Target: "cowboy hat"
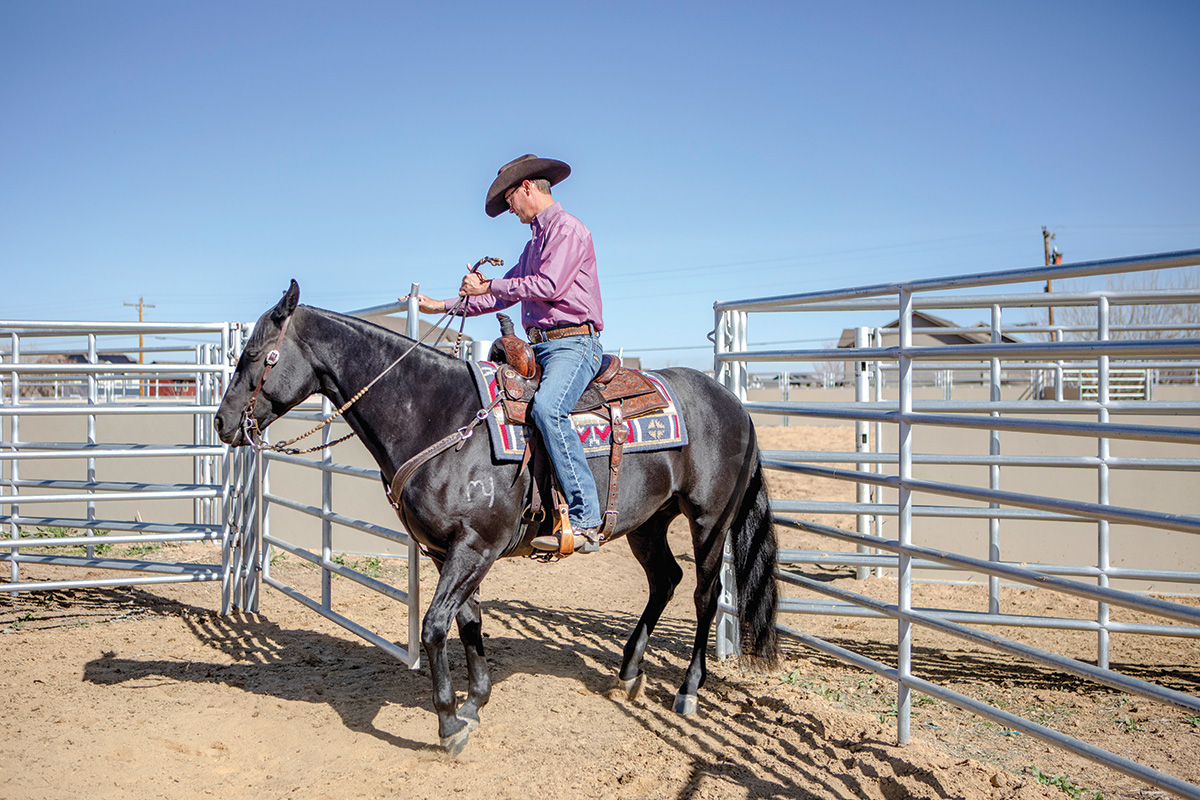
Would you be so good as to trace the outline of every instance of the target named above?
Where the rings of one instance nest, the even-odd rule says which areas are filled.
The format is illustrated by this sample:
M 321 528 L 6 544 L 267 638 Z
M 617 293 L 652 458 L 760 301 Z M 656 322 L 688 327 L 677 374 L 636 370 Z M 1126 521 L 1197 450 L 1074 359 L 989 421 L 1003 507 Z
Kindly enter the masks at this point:
M 527 154 L 507 163 L 498 170 L 498 174 L 488 191 L 485 204 L 485 210 L 489 217 L 497 217 L 509 208 L 504 195 L 507 191 L 529 179 L 544 178 L 553 186 L 568 177 L 571 171 L 570 166 L 564 162 L 552 159 L 540 158 L 532 154 Z

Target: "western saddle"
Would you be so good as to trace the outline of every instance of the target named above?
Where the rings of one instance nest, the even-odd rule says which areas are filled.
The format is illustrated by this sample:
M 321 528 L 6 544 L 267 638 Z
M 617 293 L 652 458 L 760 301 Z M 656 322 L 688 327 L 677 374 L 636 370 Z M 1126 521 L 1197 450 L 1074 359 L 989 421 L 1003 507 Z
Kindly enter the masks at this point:
M 641 372 L 623 366 L 618 356 L 603 355 L 599 373 L 586 388 L 572 413 L 595 413 L 609 420 L 611 427 L 609 490 L 600 533 L 601 540 L 610 539 L 615 531 L 621 462 L 628 433 L 625 420 L 668 407 L 669 402 L 656 385 Z M 513 334 L 512 320 L 504 314 L 497 314 L 501 327 L 501 337 L 493 342 L 488 359 L 497 364 L 498 392 L 508 423 L 528 424 L 528 407 L 540 383 L 542 368 L 535 362 L 532 345 Z M 523 516 L 523 529 L 539 523 L 545 516 L 540 486 L 549 478 L 556 509 L 555 529 L 561 531 L 559 557 L 572 554 L 574 540 L 566 512 L 566 504 L 558 490 L 553 471 L 537 453 L 541 448 L 535 444 L 537 437 L 529 437 L 521 469 L 532 464 L 531 497 Z

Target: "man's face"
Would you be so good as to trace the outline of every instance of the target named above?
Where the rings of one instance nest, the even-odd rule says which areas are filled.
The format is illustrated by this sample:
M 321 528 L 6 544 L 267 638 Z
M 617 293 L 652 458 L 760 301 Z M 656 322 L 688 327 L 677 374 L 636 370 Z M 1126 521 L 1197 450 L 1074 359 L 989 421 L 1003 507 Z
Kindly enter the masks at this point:
M 516 215 L 522 223 L 529 224 L 536 215 L 531 195 L 528 180 L 505 192 L 505 197 L 510 212 Z

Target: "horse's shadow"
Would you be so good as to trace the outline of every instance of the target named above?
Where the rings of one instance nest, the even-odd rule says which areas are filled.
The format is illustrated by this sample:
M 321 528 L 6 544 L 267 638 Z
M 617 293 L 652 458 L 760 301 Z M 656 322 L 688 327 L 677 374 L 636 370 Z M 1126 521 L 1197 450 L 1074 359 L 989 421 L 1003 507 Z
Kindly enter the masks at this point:
M 389 704 L 427 712 L 434 729 L 428 672 L 409 670 L 387 653 L 353 637 L 285 627 L 258 615 L 221 616 L 209 610 L 155 597 L 150 613 L 180 617 L 200 643 L 226 656 L 213 661 L 122 658 L 108 652 L 84 665 L 84 680 L 104 686 L 152 682 L 226 685 L 252 694 L 283 700 L 329 705 L 351 731 L 370 735 L 391 746 L 414 751 L 437 751 L 433 741 L 417 741 L 377 727 L 376 718 Z M 650 675 L 643 703 L 621 704 L 628 719 L 693 760 L 693 773 L 677 798 L 689 799 L 705 779 L 715 776 L 741 784 L 749 797 L 799 796 L 805 786 L 822 785 L 829 793 L 868 796 L 862 781 L 870 776 L 827 776 L 827 761 L 846 756 L 847 744 L 826 731 L 823 722 L 810 714 L 790 715 L 784 703 L 749 692 L 737 683 L 713 678 L 704 691 L 713 712 L 684 718 L 671 711 L 674 689 L 682 681 L 691 647 L 692 628 L 686 620 L 664 619 L 655 631 L 646 666 Z M 636 619 L 632 614 L 567 608 L 543 609 L 523 601 L 501 600 L 483 603 L 489 662 L 498 692 L 514 674 L 547 675 L 579 681 L 588 691 L 600 693 L 610 689 L 624 642 Z M 757 743 L 778 734 L 776 718 L 788 713 L 791 735 L 779 741 L 777 754 L 766 756 Z M 882 742 L 866 739 L 853 744 L 857 748 L 879 751 L 882 760 L 898 760 Z M 464 686 L 465 664 L 461 648 L 451 648 L 452 670 Z M 933 787 L 940 785 L 935 775 L 920 776 Z
M 871 735 L 851 740 L 827 728 L 820 716 L 788 707 L 787 693 L 712 676 L 703 693 L 710 712 L 683 718 L 671 711 L 674 688 L 680 684 L 691 649 L 691 622 L 667 617 L 656 628 L 648 655 L 645 703 L 621 704 L 630 722 L 692 759 L 692 771 L 675 800 L 692 800 L 709 780 L 733 781 L 751 798 L 803 796 L 816 785 L 829 795 L 873 797 L 873 785 L 888 773 L 905 774 L 925 785 L 931 797 L 954 797 L 944 775 L 908 763 L 893 744 Z M 274 699 L 329 705 L 350 731 L 371 735 L 387 745 L 413 751 L 438 752 L 433 740 L 417 741 L 377 727 L 376 719 L 387 705 L 427 712 L 432 740 L 434 714 L 427 671 L 412 671 L 382 650 L 353 637 L 286 627 L 256 614 L 221 616 L 209 610 L 145 595 L 147 612 L 181 618 L 199 642 L 226 657 L 217 661 L 122 658 L 108 652 L 84 665 L 84 681 L 107 686 L 154 681 L 222 685 Z M 497 692 L 513 675 L 547 675 L 579 681 L 591 693 L 610 689 L 626 637 L 637 619 L 629 613 L 567 608 L 540 608 L 525 601 L 495 600 L 482 603 L 487 652 Z M 872 766 L 830 772 L 830 765 L 860 755 L 873 755 Z M 449 651 L 460 690 L 465 684 L 465 661 L 460 647 Z M 789 656 L 821 660 L 817 654 L 789 645 Z M 771 753 L 763 750 L 764 741 L 775 741 Z
M 339 715 L 348 729 L 373 736 L 388 744 L 412 750 L 432 750 L 432 743 L 411 740 L 377 728 L 375 720 L 385 707 L 393 704 L 434 713 L 427 670 L 411 670 L 382 650 L 360 640 L 308 630 L 285 628 L 261 615 L 247 614 L 224 616 L 196 606 L 156 598 L 149 605 L 153 613 L 180 617 L 200 643 L 224 654 L 234 662 L 120 657 L 109 651 L 85 664 L 83 679 L 94 684 L 111 686 L 159 679 L 166 682 L 227 685 L 257 695 L 284 700 L 326 704 Z M 514 674 L 538 674 L 579 680 L 591 692 L 608 690 L 621 657 L 621 645 L 637 619 L 626 614 L 538 609 L 523 602 L 484 603 L 487 654 L 494 683 L 499 687 Z M 465 688 L 465 661 L 459 648 L 450 648 L 451 666 L 460 688 Z M 660 642 L 669 647 L 686 650 L 687 640 L 680 635 L 677 642 Z

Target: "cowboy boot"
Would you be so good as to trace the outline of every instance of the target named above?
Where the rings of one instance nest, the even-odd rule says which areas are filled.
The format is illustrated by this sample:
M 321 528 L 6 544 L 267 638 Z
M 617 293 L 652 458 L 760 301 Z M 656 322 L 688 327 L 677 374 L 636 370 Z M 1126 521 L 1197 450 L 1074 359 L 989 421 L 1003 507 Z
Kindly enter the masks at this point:
M 566 552 L 592 553 L 598 551 L 601 540 L 598 527 L 590 527 L 588 528 L 575 528 L 573 532 L 573 549 Z M 531 546 L 536 550 L 544 552 L 562 552 L 561 531 L 554 534 L 536 537 L 531 540 Z

